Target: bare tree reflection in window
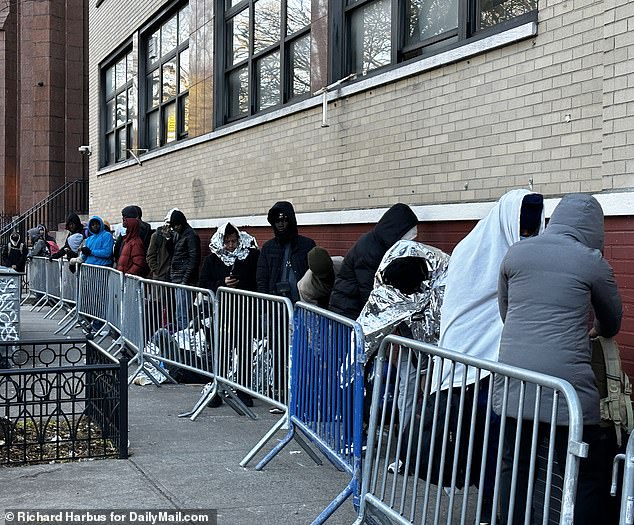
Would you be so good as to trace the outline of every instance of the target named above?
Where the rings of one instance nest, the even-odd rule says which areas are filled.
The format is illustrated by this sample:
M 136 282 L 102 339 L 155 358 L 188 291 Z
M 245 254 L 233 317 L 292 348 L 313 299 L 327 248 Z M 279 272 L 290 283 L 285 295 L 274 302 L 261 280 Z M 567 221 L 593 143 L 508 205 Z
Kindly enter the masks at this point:
M 171 18 L 162 25 L 161 32 L 161 56 L 164 56 L 174 49 L 177 45 L 177 18 L 178 17 L 174 16 Z
M 291 46 L 291 57 L 292 91 L 289 98 L 296 97 L 310 92 L 310 35 L 307 35 L 294 41 Z
M 180 68 L 179 79 L 179 94 L 189 89 L 190 85 L 189 66 L 189 49 L 187 49 L 180 54 L 179 61 Z
M 248 112 L 248 71 L 246 67 L 241 68 L 233 71 L 228 75 L 228 111 L 229 117 L 235 117 Z
M 537 10 L 537 0 L 480 0 L 480 28 L 487 28 L 514 18 L 531 12 Z
M 410 0 L 408 7 L 408 44 L 416 43 L 452 30 L 456 29 L 458 25 L 458 0 Z
M 190 9 L 189 5 L 187 5 L 181 9 L 178 14 L 178 43 L 180 44 L 188 40 L 190 32 L 189 27 L 190 13 Z
M 248 58 L 249 54 L 249 10 L 245 9 L 239 13 L 227 22 L 227 36 L 229 41 L 227 61 L 228 65 L 236 64 Z
M 260 110 L 280 104 L 281 100 L 280 65 L 280 52 L 274 52 L 264 57 L 258 61 L 257 65 L 258 83 L 258 109 Z
M 176 75 L 176 59 L 170 61 L 163 64 L 162 69 L 162 83 L 163 91 L 162 100 L 164 101 L 168 100 L 176 95 L 177 90 Z
M 255 3 L 254 36 L 254 54 L 280 41 L 281 33 L 281 0 L 260 0 Z
M 365 74 L 370 71 L 391 63 L 391 5 L 389 0 L 379 0 L 363 6 L 353 12 L 351 17 L 352 63 L 355 72 Z
M 311 23 L 311 0 L 287 0 L 287 35 L 290 35 L 305 27 Z

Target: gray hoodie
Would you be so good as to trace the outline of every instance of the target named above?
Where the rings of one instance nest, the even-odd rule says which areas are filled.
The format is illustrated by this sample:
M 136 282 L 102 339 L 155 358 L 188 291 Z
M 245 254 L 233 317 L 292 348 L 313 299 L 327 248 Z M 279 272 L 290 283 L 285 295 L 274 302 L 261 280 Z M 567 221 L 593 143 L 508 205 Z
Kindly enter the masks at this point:
M 498 292 L 499 311 L 504 323 L 498 361 L 565 379 L 575 388 L 582 406 L 584 425 L 600 423 L 599 395 L 591 365 L 591 348 L 588 332 L 589 313 L 594 312 L 594 326 L 600 335 L 610 338 L 619 332 L 622 314 L 622 304 L 612 269 L 602 254 L 604 239 L 604 217 L 600 204 L 591 195 L 571 194 L 563 197 L 553 213 L 547 228 L 542 235 L 521 241 L 511 247 L 501 265 Z M 509 415 L 517 416 L 517 402 L 519 394 L 519 382 L 510 382 Z M 540 421 L 549 421 L 552 402 L 552 394 L 544 392 L 541 404 Z M 523 417 L 532 418 L 534 407 L 534 389 L 528 388 Z M 558 410 L 558 424 L 567 424 L 568 416 L 565 402 L 561 399 Z M 496 411 L 500 411 L 502 381 L 497 377 L 494 401 Z

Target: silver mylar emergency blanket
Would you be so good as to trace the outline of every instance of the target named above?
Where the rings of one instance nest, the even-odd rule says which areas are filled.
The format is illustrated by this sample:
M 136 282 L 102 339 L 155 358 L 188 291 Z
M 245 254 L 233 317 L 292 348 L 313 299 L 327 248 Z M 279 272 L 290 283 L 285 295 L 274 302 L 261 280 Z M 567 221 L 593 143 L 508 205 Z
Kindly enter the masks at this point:
M 366 358 L 377 351 L 383 338 L 392 333 L 399 324 L 404 323 L 409 327 L 413 339 L 436 344 L 439 338 L 440 320 L 440 311 L 444 295 L 445 281 L 449 255 L 438 249 L 418 242 L 402 240 L 394 244 L 385 254 L 375 275 L 374 286 L 369 298 L 358 319 L 364 333 Z M 417 293 L 406 295 L 394 287 L 384 283 L 383 272 L 393 260 L 406 257 L 417 257 L 425 260 L 429 274 L 429 279 L 424 281 Z

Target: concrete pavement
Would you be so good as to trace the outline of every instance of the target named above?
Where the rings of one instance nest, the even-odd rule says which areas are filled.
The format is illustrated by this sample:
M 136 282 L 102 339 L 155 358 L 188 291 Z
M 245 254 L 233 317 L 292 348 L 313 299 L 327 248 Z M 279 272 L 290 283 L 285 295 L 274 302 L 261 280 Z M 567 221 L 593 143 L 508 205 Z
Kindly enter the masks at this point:
M 130 458 L 126 460 L 100 460 L 6 468 L 0 468 L 0 508 L 49 509 L 121 509 L 125 508 L 166 509 L 218 508 L 218 524 L 223 525 L 281 524 L 309 524 L 349 482 L 348 476 L 335 470 L 325 459 L 322 466 L 317 465 L 293 442 L 261 472 L 254 471 L 255 464 L 287 431 L 280 431 L 246 469 L 239 466 L 241 459 L 280 417 L 269 414 L 267 406 L 257 400 L 253 409 L 258 416 L 257 421 L 238 415 L 226 404 L 218 408 L 206 408 L 195 422 L 178 417 L 178 413 L 190 409 L 197 399 L 202 385 L 132 386 L 129 390 L 129 426 Z M 22 337 L 30 339 L 51 338 L 58 321 L 42 319 L 46 309 L 38 313 L 23 308 L 21 313 Z M 346 501 L 327 523 L 334 524 L 350 524 L 356 517 L 351 501 Z

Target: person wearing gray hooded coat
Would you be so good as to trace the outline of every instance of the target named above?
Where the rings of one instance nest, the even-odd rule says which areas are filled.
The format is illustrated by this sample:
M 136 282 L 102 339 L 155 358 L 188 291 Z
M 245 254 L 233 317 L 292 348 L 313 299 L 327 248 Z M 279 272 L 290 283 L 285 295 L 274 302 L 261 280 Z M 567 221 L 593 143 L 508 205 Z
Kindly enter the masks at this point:
M 600 426 L 600 398 L 591 364 L 591 335 L 614 337 L 621 327 L 622 305 L 613 270 L 602 254 L 604 242 L 604 218 L 600 203 L 590 195 L 572 194 L 563 197 L 553 214 L 543 235 L 524 240 L 511 246 L 501 265 L 498 289 L 499 311 L 504 324 L 499 351 L 499 362 L 562 378 L 570 382 L 577 392 L 582 407 L 584 430 L 583 439 L 590 447 L 588 459 L 581 459 L 574 521 L 576 525 L 601 523 L 608 492 L 602 472 L 611 465 L 611 458 L 605 457 L 608 434 Z M 535 388 L 527 388 L 523 414 L 518 414 L 520 381 L 509 381 L 507 430 L 504 437 L 504 453 L 502 473 L 502 493 L 509 489 L 514 459 L 519 465 L 514 523 L 523 523 L 526 497 L 532 425 L 526 422 L 516 437 L 521 440 L 519 459 L 513 457 L 516 435 L 515 418 L 532 419 L 536 400 Z M 543 391 L 540 402 L 539 437 L 547 437 L 552 406 L 552 396 Z M 556 455 L 560 465 L 565 465 L 568 429 L 557 427 L 555 447 Z M 495 381 L 494 402 L 496 412 L 501 413 L 504 377 L 497 376 Z M 557 425 L 569 425 L 566 403 L 558 402 Z M 501 497 L 503 518 L 508 514 L 508 499 Z M 590 311 L 594 311 L 594 325 L 590 332 L 588 323 Z

